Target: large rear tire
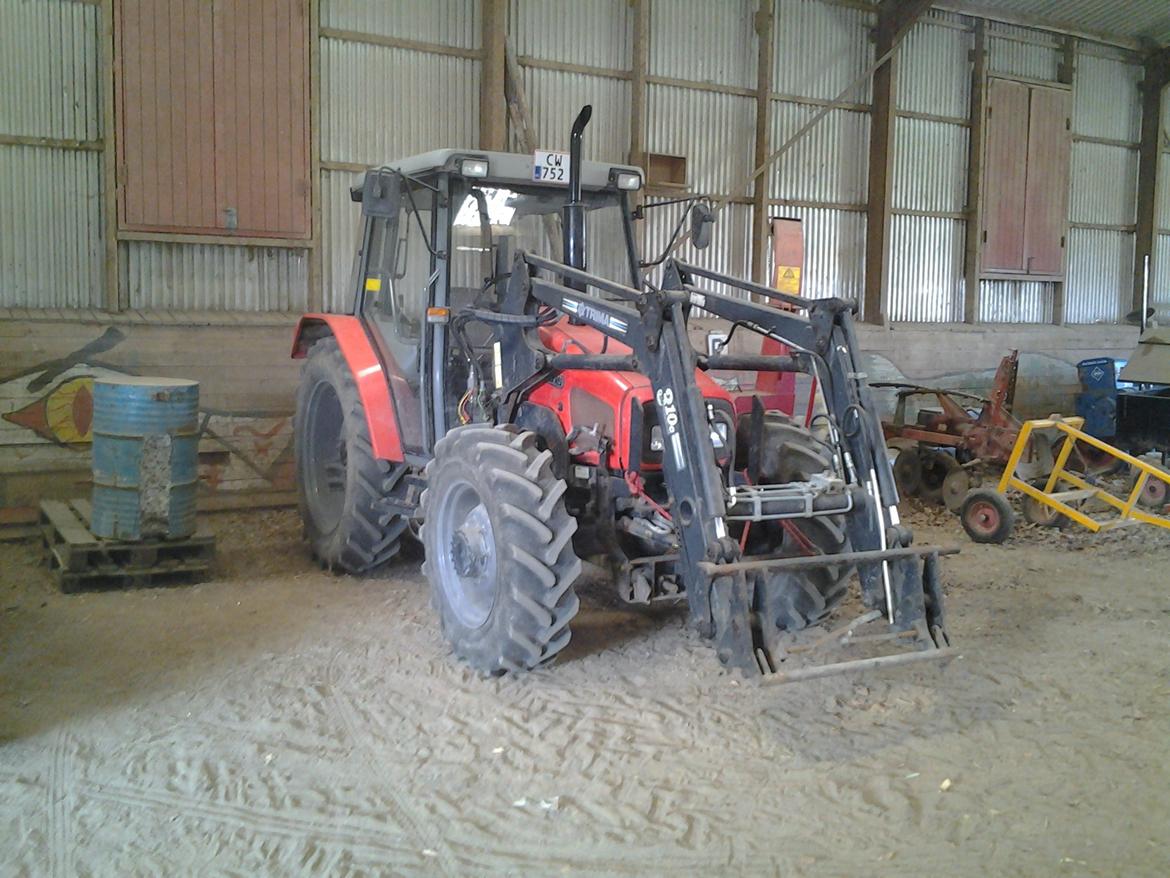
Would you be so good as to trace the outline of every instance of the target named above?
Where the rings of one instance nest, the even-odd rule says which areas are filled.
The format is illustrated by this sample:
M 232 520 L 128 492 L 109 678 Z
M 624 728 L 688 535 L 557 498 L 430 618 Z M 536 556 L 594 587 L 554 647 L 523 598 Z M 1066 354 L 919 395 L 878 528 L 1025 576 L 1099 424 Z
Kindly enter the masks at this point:
M 303 368 L 294 421 L 294 432 L 300 511 L 313 556 L 327 569 L 358 574 L 367 572 L 389 561 L 398 552 L 408 521 L 406 465 L 374 458 L 365 412 L 353 378 L 335 339 L 326 337 L 313 346 Z
M 474 425 L 453 429 L 435 445 L 435 457 L 426 469 L 427 487 L 422 496 L 424 568 L 445 635 L 456 655 L 482 673 L 495 675 L 532 669 L 551 661 L 570 642 L 569 624 L 580 608 L 573 587 L 582 567 L 571 543 L 578 522 L 569 516 L 562 501 L 567 484 L 553 473 L 551 451 L 537 449 L 537 435 L 509 426 Z
M 755 576 L 755 608 L 766 646 L 770 647 L 781 631 L 795 631 L 818 623 L 828 616 L 847 594 L 848 584 L 854 568 L 847 564 L 835 564 L 786 574 L 765 573 Z M 808 481 L 811 475 L 832 472 L 832 449 L 817 439 L 797 420 L 778 413 L 765 413 L 761 454 L 761 483 L 774 484 Z M 753 528 L 768 527 L 773 546 L 756 546 L 755 551 L 778 551 L 781 555 L 796 556 L 813 554 L 834 555 L 849 551 L 844 516 L 818 516 L 811 518 L 788 519 L 788 530 L 778 522 L 756 523 Z

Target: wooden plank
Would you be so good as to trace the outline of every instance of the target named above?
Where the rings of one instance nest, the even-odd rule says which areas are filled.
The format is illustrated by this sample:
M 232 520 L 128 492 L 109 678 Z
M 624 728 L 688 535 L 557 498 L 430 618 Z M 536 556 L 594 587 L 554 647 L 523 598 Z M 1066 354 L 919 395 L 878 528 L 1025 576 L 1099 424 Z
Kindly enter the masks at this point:
M 80 548 L 87 548 L 97 545 L 97 540 L 73 510 L 65 502 L 48 500 L 42 502 L 41 507 L 42 512 L 53 528 L 71 545 Z
M 632 9 L 634 18 L 633 29 L 630 119 L 630 144 L 626 162 L 645 168 L 647 121 L 647 77 L 649 73 L 649 52 L 650 20 L 649 0 L 632 0 Z
M 482 7 L 482 31 L 483 67 L 481 75 L 479 148 L 486 150 L 506 151 L 507 114 L 505 90 L 506 63 L 505 56 L 506 28 L 506 5 L 504 0 L 484 0 Z
M 68 504 L 74 511 L 81 520 L 87 531 L 91 528 L 92 518 L 92 505 L 89 499 L 80 498 L 80 499 L 69 500 Z
M 886 58 L 873 72 L 866 222 L 866 243 L 863 306 L 863 318 L 867 323 L 883 324 L 886 318 L 885 310 L 890 249 L 889 230 L 890 226 L 894 157 L 894 129 L 896 110 L 893 85 L 896 80 L 897 44 L 912 24 L 930 6 L 916 1 L 883 0 L 878 11 L 875 53 L 879 60 Z
M 103 304 L 109 311 L 119 311 L 123 305 L 120 286 L 117 231 L 118 227 L 118 133 L 116 63 L 115 52 L 115 0 L 102 0 L 100 11 L 100 72 L 102 96 L 101 116 L 103 137 L 102 168 L 100 190 L 103 230 Z
M 309 128 L 310 197 L 312 248 L 309 255 L 309 269 L 307 299 L 308 311 L 313 312 L 323 310 L 324 293 L 323 204 L 321 191 L 322 175 L 321 144 L 321 71 L 320 0 L 309 0 L 309 99 L 308 106 Z

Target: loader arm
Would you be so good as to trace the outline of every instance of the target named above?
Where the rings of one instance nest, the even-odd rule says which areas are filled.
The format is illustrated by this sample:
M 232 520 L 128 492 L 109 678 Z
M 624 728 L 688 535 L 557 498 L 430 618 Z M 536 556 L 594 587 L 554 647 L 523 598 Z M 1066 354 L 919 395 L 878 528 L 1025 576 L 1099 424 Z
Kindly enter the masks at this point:
M 909 549 L 909 532 L 899 527 L 896 510 L 897 496 L 873 403 L 858 363 L 849 305 L 839 300 L 811 302 L 776 295 L 809 314 L 789 313 L 691 286 L 692 266 L 669 263 L 663 290 L 640 291 L 521 251 L 517 256 L 497 314 L 479 315 L 494 324 L 499 352 L 498 419 L 508 420 L 530 388 L 560 372 L 578 369 L 636 370 L 650 379 L 666 447 L 663 467 L 673 524 L 679 538 L 679 573 L 688 601 L 691 621 L 704 636 L 714 636 L 719 657 L 732 666 L 758 671 L 759 632 L 754 622 L 749 572 L 833 563 L 831 559 L 744 557 L 738 542 L 729 535 L 727 495 L 710 436 L 706 407 L 694 379 L 695 369 L 738 368 L 749 358 L 753 368 L 810 371 L 821 380 L 828 402 L 835 447 L 840 448 L 840 468 L 848 474 L 848 529 L 854 547 L 845 560 L 858 565 L 866 605 L 880 608 L 902 629 L 921 627 L 937 633 L 935 644 L 945 643 L 936 548 Z M 687 334 L 687 315 L 692 304 L 776 338 L 799 350 L 795 356 L 737 358 L 698 355 Z M 629 355 L 555 353 L 543 347 L 535 330 L 542 322 L 564 314 L 627 346 Z M 775 292 L 709 272 L 709 278 L 768 296 Z M 535 276 L 540 270 L 564 283 Z M 611 298 L 588 295 L 590 288 Z
M 650 378 L 668 452 L 663 461 L 664 478 L 673 503 L 673 522 L 679 535 L 682 573 L 692 623 L 706 636 L 717 635 L 724 658 L 734 664 L 754 668 L 746 577 L 742 572 L 712 577 L 706 573 L 704 563 L 731 563 L 740 559 L 739 545 L 728 536 L 724 491 L 709 434 L 705 403 L 694 379 L 697 364 L 694 350 L 686 335 L 684 296 L 677 293 L 639 291 L 530 254 L 517 254 L 502 310 L 517 316 L 534 302 L 586 324 L 631 348 L 629 357 L 583 354 L 557 354 L 544 350 L 522 324 L 504 324 L 500 328 L 505 404 L 514 407 L 523 391 L 548 372 L 578 369 L 613 369 L 637 371 Z M 574 285 L 589 286 L 623 301 L 608 301 L 571 287 L 530 276 L 530 270 L 544 270 Z

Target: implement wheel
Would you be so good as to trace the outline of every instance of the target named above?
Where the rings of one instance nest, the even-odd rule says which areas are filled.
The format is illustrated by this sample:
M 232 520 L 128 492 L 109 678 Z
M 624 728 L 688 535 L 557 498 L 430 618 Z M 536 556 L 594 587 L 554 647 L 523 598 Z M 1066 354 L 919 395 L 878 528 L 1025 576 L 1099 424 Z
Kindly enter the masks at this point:
M 963 468 L 959 468 L 948 473 L 943 482 L 942 489 L 942 500 L 948 511 L 957 514 L 961 512 L 963 502 L 970 490 L 978 484 L 969 471 Z
M 919 451 L 916 447 L 904 448 L 898 452 L 893 465 L 893 471 L 899 494 L 903 497 L 909 497 L 916 496 L 922 488 L 923 470 Z
M 1028 522 L 1039 526 L 1048 527 L 1065 528 L 1071 524 L 1071 520 L 1065 515 L 1053 507 L 1043 503 L 1030 496 L 1025 496 L 1023 502 L 1023 515 Z
M 458 656 L 481 673 L 494 675 L 529 670 L 551 661 L 570 641 L 569 623 L 580 607 L 572 586 L 582 568 L 570 542 L 578 524 L 564 508 L 565 482 L 553 475 L 551 450 L 539 451 L 535 434 L 509 426 L 495 427 L 476 425 L 453 429 L 435 445 L 435 457 L 426 469 L 427 487 L 422 496 L 424 567 L 445 636 Z
M 924 500 L 935 503 L 942 503 L 944 499 L 944 486 L 946 478 L 952 473 L 961 470 L 961 466 L 955 458 L 946 452 L 935 450 L 922 450 L 921 455 L 922 478 L 920 493 Z
M 960 512 L 961 521 L 965 531 L 974 542 L 1000 544 L 1006 541 L 1014 526 L 1015 518 L 1013 509 L 1005 496 L 992 489 L 977 489 L 968 493 Z
M 1142 491 L 1138 498 L 1138 504 L 1147 509 L 1159 511 L 1165 508 L 1170 499 L 1167 483 L 1153 476 L 1148 476 Z M 1131 475 L 1129 484 L 1131 492 L 1136 485 L 1141 476 L 1141 470 L 1134 469 Z

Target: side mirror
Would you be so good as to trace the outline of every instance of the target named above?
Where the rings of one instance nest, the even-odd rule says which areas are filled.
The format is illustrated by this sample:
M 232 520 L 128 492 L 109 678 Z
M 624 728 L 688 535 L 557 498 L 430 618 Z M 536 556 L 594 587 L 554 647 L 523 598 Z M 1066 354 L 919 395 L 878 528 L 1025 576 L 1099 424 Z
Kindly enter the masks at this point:
M 692 246 L 700 250 L 705 249 L 711 244 L 712 228 L 715 218 L 714 213 L 707 204 L 697 203 L 690 210 L 690 238 Z
M 365 176 L 362 192 L 362 213 L 368 216 L 397 220 L 401 201 L 401 178 L 393 172 L 382 170 L 370 170 Z

